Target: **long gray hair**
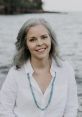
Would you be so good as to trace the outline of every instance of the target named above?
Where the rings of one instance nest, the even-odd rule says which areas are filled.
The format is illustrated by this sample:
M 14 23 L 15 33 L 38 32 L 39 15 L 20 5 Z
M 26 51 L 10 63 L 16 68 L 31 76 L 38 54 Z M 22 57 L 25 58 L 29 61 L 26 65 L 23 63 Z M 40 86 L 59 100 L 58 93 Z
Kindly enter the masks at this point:
M 23 25 L 19 31 L 17 38 L 17 40 L 15 44 L 16 45 L 16 49 L 17 51 L 15 56 L 14 57 L 14 62 L 13 60 L 15 67 L 16 65 L 17 70 L 19 68 L 31 57 L 30 52 L 27 48 L 26 43 L 26 36 L 30 28 L 37 25 L 43 25 L 48 31 L 49 35 L 51 38 L 51 49 L 49 54 L 50 56 L 51 57 L 55 59 L 55 61 L 59 67 L 59 63 L 58 60 L 60 57 L 59 58 L 58 44 L 56 39 L 56 35 L 52 29 L 48 22 L 43 19 L 30 19 L 26 21 Z

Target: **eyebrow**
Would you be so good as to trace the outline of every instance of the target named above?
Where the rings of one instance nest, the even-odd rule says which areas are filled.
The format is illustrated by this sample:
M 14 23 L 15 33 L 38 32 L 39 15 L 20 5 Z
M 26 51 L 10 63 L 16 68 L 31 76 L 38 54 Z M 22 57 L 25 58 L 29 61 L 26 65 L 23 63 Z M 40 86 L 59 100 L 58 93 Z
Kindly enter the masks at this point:
M 38 37 L 32 36 L 30 36 L 29 39 L 33 39 Z M 47 32 L 47 34 L 43 34 L 39 37 L 46 36 L 49 34 Z
M 40 35 L 43 36 L 47 36 L 49 34 L 42 34 L 44 35 Z
M 35 39 L 37 37 L 32 36 L 34 37 L 29 37 L 29 39 Z

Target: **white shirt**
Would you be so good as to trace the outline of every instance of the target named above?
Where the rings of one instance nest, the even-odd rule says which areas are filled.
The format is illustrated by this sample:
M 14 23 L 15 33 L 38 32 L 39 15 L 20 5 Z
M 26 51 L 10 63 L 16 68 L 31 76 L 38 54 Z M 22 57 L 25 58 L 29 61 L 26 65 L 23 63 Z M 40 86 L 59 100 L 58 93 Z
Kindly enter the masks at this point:
M 21 69 L 17 70 L 13 66 L 10 70 L 4 83 L 0 93 L 0 117 L 76 117 L 77 115 L 78 104 L 77 93 L 77 88 L 75 79 L 74 72 L 71 66 L 68 62 L 62 62 L 62 66 L 60 67 L 59 67 L 56 65 L 54 60 L 53 59 L 50 71 L 53 79 L 56 71 L 56 76 L 54 84 L 54 88 L 52 97 L 51 102 L 47 109 L 43 111 L 42 111 L 39 109 L 37 107 L 35 103 L 30 89 L 29 82 L 27 77 L 27 73 L 28 73 L 30 74 L 30 78 L 34 93 L 37 101 L 40 106 L 41 107 L 45 107 L 45 106 L 47 103 L 50 95 L 51 87 L 51 81 L 50 83 L 44 94 L 43 95 L 37 83 L 34 79 L 32 75 L 33 71 L 34 72 L 30 62 L 29 60 Z

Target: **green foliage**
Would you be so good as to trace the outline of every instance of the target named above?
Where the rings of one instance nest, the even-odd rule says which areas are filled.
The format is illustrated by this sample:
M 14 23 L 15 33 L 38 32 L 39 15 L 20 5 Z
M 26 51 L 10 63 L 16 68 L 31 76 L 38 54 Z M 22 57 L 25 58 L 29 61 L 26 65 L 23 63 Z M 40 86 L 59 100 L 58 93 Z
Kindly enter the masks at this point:
M 1 6 L 4 2 L 4 0 L 0 0 L 0 4 Z
M 16 6 L 20 6 L 20 1 L 22 0 L 4 0 L 4 5 L 9 6 L 13 6 L 11 5 L 18 7 Z
M 19 7 L 24 7 L 27 8 L 25 7 L 30 8 L 34 8 L 38 9 L 36 8 L 41 9 L 42 7 L 42 1 L 40 0 L 0 0 L 0 4 L 2 4 L 6 6 L 10 6 Z
M 4 10 L 4 11 L 7 15 L 8 13 L 12 14 L 18 12 L 27 12 L 31 10 L 42 10 L 42 4 L 43 4 L 41 0 L 0 0 L 0 5 L 3 5 L 5 9 Z

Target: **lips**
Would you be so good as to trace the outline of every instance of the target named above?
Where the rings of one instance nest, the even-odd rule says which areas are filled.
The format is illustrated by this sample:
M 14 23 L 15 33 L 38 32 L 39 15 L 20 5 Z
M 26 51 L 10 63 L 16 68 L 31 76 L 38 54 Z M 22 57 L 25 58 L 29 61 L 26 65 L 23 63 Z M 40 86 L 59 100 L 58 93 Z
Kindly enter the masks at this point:
M 35 51 L 39 52 L 44 52 L 46 48 L 40 48 Z

